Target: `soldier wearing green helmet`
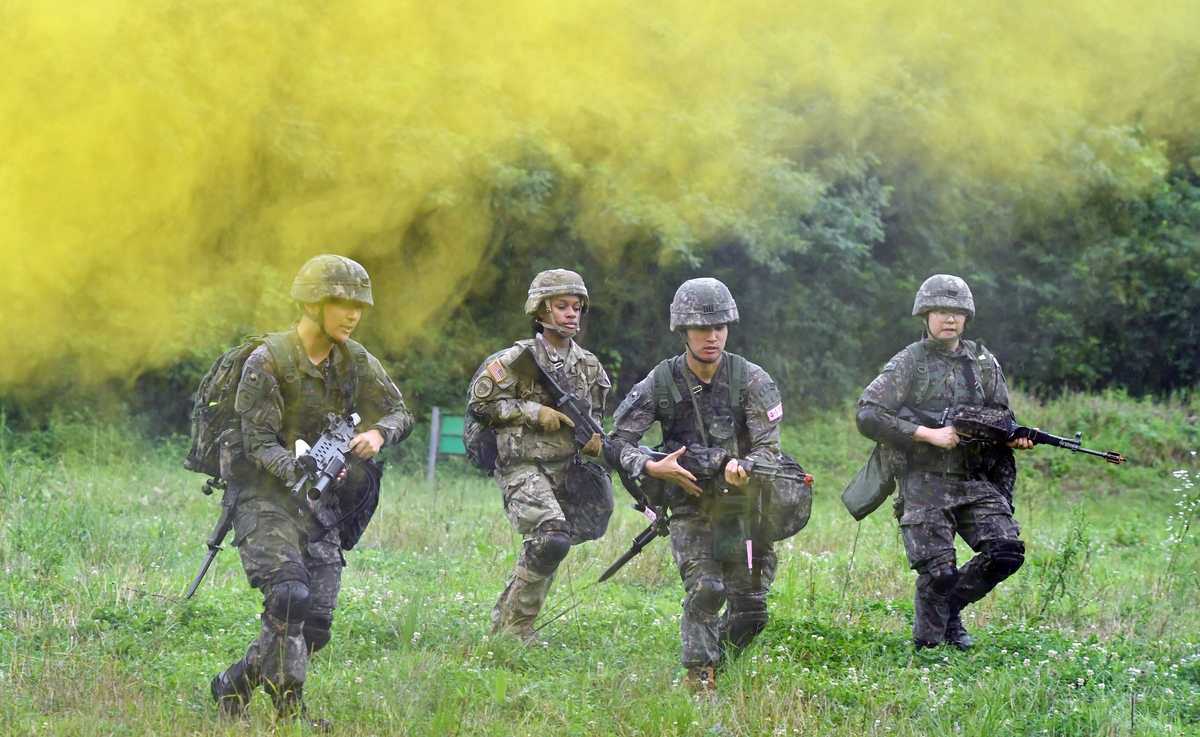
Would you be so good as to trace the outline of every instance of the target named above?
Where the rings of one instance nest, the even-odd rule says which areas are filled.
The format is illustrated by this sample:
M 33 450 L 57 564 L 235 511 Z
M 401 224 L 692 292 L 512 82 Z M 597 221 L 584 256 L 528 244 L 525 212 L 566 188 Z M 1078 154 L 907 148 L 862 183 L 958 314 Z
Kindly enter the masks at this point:
M 585 457 L 600 457 L 602 437 L 596 433 L 582 450 L 575 446 L 570 419 L 553 407 L 553 400 L 541 382 L 518 374 L 510 367 L 526 349 L 556 382 L 587 402 L 596 421 L 601 423 L 611 383 L 598 358 L 574 341 L 590 301 L 581 275 L 561 268 L 539 272 L 529 287 L 524 312 L 531 316 L 534 338 L 519 340 L 512 346 L 489 357 L 472 378 L 468 399 L 468 428 L 482 426 L 494 434 L 496 446 L 493 472 L 502 493 L 503 506 L 510 523 L 523 539 L 521 554 L 492 611 L 493 632 L 513 632 L 531 645 L 537 637 L 533 626 L 560 566 L 572 546 L 602 536 L 613 510 L 611 483 L 606 471 Z
M 669 540 L 686 593 L 681 620 L 682 664 L 686 669 L 685 687 L 708 698 L 716 697 L 715 671 L 726 649 L 747 647 L 768 622 L 766 598 L 777 569 L 773 542 L 796 532 L 807 520 L 807 503 L 786 533 L 773 538 L 758 524 L 770 511 L 752 484 L 768 483 L 752 479 L 734 458 L 755 462 L 795 464 L 780 450 L 781 396 L 770 376 L 760 367 L 724 349 L 731 325 L 740 321 L 738 308 L 726 285 L 714 278 L 696 278 L 681 284 L 670 306 L 670 328 L 683 338 L 685 353 L 660 363 L 651 374 L 632 388 L 614 414 L 614 428 L 609 438 L 619 447 L 619 463 L 630 475 L 652 477 L 642 486 L 670 509 Z M 638 448 L 640 440 L 657 420 L 662 428 L 664 458 L 655 460 Z M 707 475 L 700 472 L 700 458 L 718 459 Z
M 957 276 L 938 274 L 926 279 L 916 294 L 912 314 L 922 320 L 925 337 L 896 354 L 861 395 L 856 420 L 860 433 L 876 442 L 900 488 L 895 509 L 910 566 L 918 573 L 914 603 L 913 640 L 918 650 L 945 643 L 964 651 L 973 643 L 960 618 L 963 608 L 980 599 L 1020 568 L 1024 559 L 1024 544 L 1019 538 L 1020 526 L 1013 518 L 1012 496 L 1016 469 L 1012 448 L 1031 448 L 1028 439 L 1015 440 L 1007 446 L 963 442 L 951 425 L 934 429 L 898 416 L 904 406 L 932 417 L 961 405 L 982 405 L 1008 411 L 1008 392 L 1000 364 L 984 346 L 960 337 L 975 314 L 974 298 L 966 282 Z M 961 536 L 978 554 L 963 566 L 956 566 L 954 534 Z
M 233 536 L 249 583 L 264 594 L 260 632 L 243 658 L 212 678 L 211 692 L 223 718 L 244 718 L 253 693 L 261 684 L 282 717 L 305 719 L 303 691 L 309 657 L 330 642 L 344 559 L 342 551 L 352 549 L 377 505 L 382 466 L 374 457 L 383 447 L 401 442 L 411 432 L 413 421 L 399 391 L 377 359 L 349 337 L 361 318 L 363 306 L 373 305 L 370 279 L 362 266 L 346 257 L 326 254 L 311 259 L 301 269 L 290 291 L 302 314 L 289 331 L 266 335 L 245 361 L 233 405 L 241 425 L 230 430 L 229 457 L 222 457 L 222 476 L 227 482 L 225 505 L 233 510 Z M 338 483 L 336 504 L 309 503 L 289 491 L 303 475 L 293 450 L 300 441 L 312 446 L 327 426 L 326 414 L 362 417 L 350 445 L 354 457 Z

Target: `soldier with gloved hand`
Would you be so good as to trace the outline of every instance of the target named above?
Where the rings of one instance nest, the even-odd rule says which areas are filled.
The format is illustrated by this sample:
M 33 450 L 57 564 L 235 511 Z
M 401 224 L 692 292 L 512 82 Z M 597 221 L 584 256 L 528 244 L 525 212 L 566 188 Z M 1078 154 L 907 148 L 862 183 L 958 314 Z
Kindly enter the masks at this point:
M 508 519 L 523 539 L 522 552 L 492 611 L 493 632 L 514 632 L 529 644 L 535 640 L 534 624 L 559 567 L 572 545 L 601 536 L 612 513 L 611 483 L 606 471 L 585 458 L 601 456 L 601 435 L 595 434 L 581 450 L 574 442 L 571 419 L 550 405 L 554 402 L 538 379 L 518 374 L 511 366 L 524 351 L 530 350 L 538 364 L 563 388 L 586 400 L 596 421 L 601 422 L 611 383 L 599 360 L 572 339 L 579 332 L 581 316 L 588 310 L 588 293 L 582 278 L 573 271 L 557 269 L 539 272 L 528 290 L 525 312 L 532 316 L 533 338 L 516 341 L 515 345 L 488 358 L 469 385 L 468 419 L 495 432 L 496 454 L 494 471 Z

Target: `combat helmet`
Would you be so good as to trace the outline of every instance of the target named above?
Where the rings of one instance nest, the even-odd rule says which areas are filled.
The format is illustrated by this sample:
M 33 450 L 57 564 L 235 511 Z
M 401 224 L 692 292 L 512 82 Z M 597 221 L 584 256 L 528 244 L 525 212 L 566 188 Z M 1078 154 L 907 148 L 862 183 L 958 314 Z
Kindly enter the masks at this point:
M 574 295 L 580 298 L 583 313 L 587 311 L 589 304 L 588 292 L 582 277 L 574 271 L 563 269 L 552 269 L 543 271 L 536 275 L 529 288 L 525 305 L 525 313 L 536 318 L 538 309 L 545 303 L 556 297 L 567 295 Z M 540 322 L 543 328 L 554 330 L 569 336 L 574 336 L 579 330 L 558 326 L 551 311 L 547 310 L 548 322 Z
M 373 305 L 370 277 L 364 267 L 349 258 L 332 254 L 322 254 L 311 259 L 304 264 L 295 278 L 289 295 L 302 304 L 315 304 L 327 299 L 341 299 L 355 301 L 369 306 Z
M 670 329 L 674 331 L 686 328 L 725 325 L 739 322 L 739 314 L 737 306 L 728 288 L 719 280 L 707 277 L 688 280 L 679 287 L 670 305 Z
M 928 278 L 917 291 L 912 314 L 918 316 L 936 309 L 964 310 L 972 320 L 975 316 L 975 308 L 973 296 L 967 283 L 958 276 L 938 274 Z

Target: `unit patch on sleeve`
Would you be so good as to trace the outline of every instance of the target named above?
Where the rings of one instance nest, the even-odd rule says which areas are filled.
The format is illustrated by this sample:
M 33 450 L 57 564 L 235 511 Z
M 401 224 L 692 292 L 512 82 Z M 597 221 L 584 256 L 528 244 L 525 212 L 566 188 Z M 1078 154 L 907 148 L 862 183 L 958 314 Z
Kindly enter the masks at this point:
M 502 364 L 500 360 L 497 359 L 488 364 L 487 369 L 495 382 L 500 383 L 504 382 L 508 375 L 506 367 Z
M 781 403 L 768 410 L 767 415 L 768 419 L 773 422 L 779 420 L 783 415 L 783 407 Z
M 472 389 L 473 395 L 479 399 L 485 399 L 491 395 L 495 385 L 493 381 L 486 376 L 480 376 L 476 381 Z

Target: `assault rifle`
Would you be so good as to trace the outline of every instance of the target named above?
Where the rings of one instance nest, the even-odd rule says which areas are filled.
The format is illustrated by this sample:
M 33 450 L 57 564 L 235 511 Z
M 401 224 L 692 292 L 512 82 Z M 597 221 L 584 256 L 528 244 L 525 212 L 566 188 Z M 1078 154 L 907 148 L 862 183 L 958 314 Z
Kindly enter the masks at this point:
M 302 491 L 306 491 L 307 499 L 314 501 L 321 499 L 329 488 L 346 468 L 347 460 L 351 453 L 350 444 L 356 433 L 355 427 L 361 419 L 358 414 L 352 414 L 346 417 L 330 413 L 327 416 L 327 428 L 314 445 L 297 456 L 297 463 L 305 474 L 291 490 L 293 495 L 299 497 Z
M 605 439 L 605 431 L 592 415 L 587 401 L 577 396 L 567 387 L 561 386 L 537 361 L 531 350 L 527 348 L 508 366 L 517 376 L 540 383 L 549 395 L 558 410 L 574 422 L 573 439 L 576 446 L 581 449 L 598 433 L 602 439 L 602 452 L 606 465 L 617 472 L 623 486 L 635 501 L 633 507 L 647 517 L 652 523 L 634 539 L 632 548 L 600 577 L 600 581 L 606 580 L 636 555 L 654 538 L 667 535 L 667 516 L 664 508 L 656 507 L 634 477 L 624 470 L 619 461 L 619 443 Z
M 206 574 L 218 554 L 222 550 L 221 545 L 232 528 L 232 509 L 223 502 L 220 516 L 213 532 L 206 543 L 208 551 L 197 574 L 184 597 L 188 599 L 193 597 Z M 205 490 L 207 494 L 213 493 L 209 489 L 210 482 L 205 483 Z
M 967 442 L 1007 443 L 1019 438 L 1026 438 L 1036 445 L 1042 444 L 1065 449 L 1073 453 L 1082 453 L 1102 458 L 1109 463 L 1120 464 L 1127 460 L 1119 453 L 1114 451 L 1102 452 L 1082 447 L 1082 431 L 1077 432 L 1073 438 L 1065 438 L 1020 425 L 1014 421 L 1006 410 L 969 405 L 947 409 L 938 414 L 931 413 L 903 406 L 897 414 L 897 418 L 932 428 L 941 428 L 951 424 L 957 433 Z

